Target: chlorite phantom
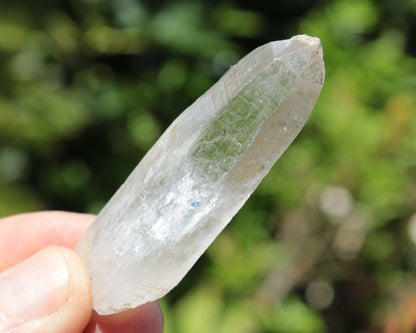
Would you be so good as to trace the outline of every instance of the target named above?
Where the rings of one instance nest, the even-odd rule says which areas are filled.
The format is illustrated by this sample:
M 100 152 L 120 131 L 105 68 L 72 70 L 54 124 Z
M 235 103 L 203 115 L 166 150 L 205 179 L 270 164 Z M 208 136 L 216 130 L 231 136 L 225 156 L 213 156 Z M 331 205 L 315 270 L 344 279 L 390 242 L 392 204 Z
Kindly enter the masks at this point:
M 305 123 L 319 96 L 324 79 L 324 65 L 320 39 L 302 35 L 286 40 L 271 42 L 254 50 L 235 65 L 213 86 L 175 120 L 138 165 L 103 209 L 75 249 L 86 263 L 91 279 L 94 309 L 100 314 L 116 313 L 162 297 L 178 283 L 241 207 L 281 155 L 295 138 Z

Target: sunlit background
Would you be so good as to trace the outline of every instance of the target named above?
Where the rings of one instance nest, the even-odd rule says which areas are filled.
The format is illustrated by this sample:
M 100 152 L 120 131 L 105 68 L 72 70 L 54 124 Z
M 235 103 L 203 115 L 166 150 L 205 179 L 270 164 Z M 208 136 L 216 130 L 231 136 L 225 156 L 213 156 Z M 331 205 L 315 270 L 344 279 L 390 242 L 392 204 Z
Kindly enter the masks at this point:
M 323 44 L 326 66 L 326 81 L 320 98 L 305 128 L 244 207 L 177 288 L 162 300 L 167 333 L 258 332 L 304 333 L 335 332 L 372 332 L 401 333 L 414 332 L 416 325 L 416 66 L 416 0 L 326 0 L 238 1 L 72 0 L 50 1 L 0 0 L 0 216 L 42 209 L 54 209 L 97 213 L 168 125 L 242 56 L 261 44 L 303 33 L 319 37 Z

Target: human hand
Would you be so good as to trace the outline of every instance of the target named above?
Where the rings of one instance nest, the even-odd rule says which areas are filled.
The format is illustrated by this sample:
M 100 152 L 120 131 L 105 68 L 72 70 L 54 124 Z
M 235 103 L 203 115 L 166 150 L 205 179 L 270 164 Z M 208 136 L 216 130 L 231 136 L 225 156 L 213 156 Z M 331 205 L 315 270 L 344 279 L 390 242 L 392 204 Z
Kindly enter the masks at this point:
M 134 309 L 108 316 L 100 316 L 92 310 L 91 290 L 87 271 L 79 256 L 72 250 L 93 220 L 93 215 L 59 212 L 41 212 L 17 215 L 0 219 L 0 332 L 52 332 L 79 333 L 139 332 L 154 333 L 163 331 L 163 318 L 157 302 L 151 302 Z

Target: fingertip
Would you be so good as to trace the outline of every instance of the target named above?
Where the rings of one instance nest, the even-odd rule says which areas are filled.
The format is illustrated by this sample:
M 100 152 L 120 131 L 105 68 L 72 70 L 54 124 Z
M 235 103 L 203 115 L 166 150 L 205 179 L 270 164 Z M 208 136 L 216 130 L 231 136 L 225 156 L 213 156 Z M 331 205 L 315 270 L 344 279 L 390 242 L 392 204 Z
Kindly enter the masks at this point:
M 92 301 L 91 290 L 88 272 L 81 258 L 73 251 L 67 248 L 55 246 L 51 246 L 61 252 L 65 259 L 69 274 L 69 295 L 68 300 L 59 310 L 47 317 L 39 332 L 81 332 L 86 326 L 91 317 L 92 309 Z
M 101 316 L 94 312 L 89 324 L 84 332 L 87 333 L 96 333 L 100 332 L 105 333 L 110 333 L 121 332 L 128 333 L 132 332 L 139 333 L 162 333 L 164 325 L 163 316 L 159 304 L 156 302 L 150 302 L 136 308 L 127 310 L 113 315 Z
M 26 213 L 12 216 L 0 219 L 0 271 L 7 269 L 28 258 L 44 248 L 51 245 L 58 245 L 70 248 L 74 248 L 81 237 L 95 218 L 93 215 L 73 213 L 57 211 Z
M 0 275 L 0 332 L 2 327 L 21 332 L 81 332 L 87 324 L 91 316 L 91 292 L 88 274 L 84 264 L 77 254 L 69 249 L 57 246 L 49 246 L 26 260 Z

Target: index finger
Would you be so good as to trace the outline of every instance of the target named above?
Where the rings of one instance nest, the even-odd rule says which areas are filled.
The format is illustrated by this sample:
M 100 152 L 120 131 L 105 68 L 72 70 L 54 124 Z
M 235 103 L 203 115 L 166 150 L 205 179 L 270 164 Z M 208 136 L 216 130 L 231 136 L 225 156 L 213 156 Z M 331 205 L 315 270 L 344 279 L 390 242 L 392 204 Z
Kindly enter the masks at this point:
M 40 250 L 50 245 L 59 245 L 73 249 L 94 219 L 95 215 L 73 213 L 57 211 L 50 211 L 48 212 L 41 212 L 20 214 L 0 219 L 0 272 L 31 256 Z

